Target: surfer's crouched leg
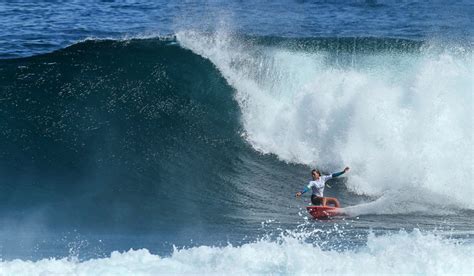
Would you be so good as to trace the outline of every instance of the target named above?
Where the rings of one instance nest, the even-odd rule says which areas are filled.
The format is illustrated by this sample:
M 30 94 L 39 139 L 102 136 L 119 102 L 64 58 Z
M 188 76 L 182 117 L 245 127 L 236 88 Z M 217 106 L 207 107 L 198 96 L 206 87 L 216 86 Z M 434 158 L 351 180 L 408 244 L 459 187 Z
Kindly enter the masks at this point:
M 312 205 L 321 205 L 323 204 L 322 199 L 324 199 L 315 195 L 311 195 L 311 201 Z
M 340 207 L 340 203 L 339 202 L 336 198 L 326 197 L 323 200 L 323 206 L 334 205 L 334 207 L 338 207 L 338 208 Z

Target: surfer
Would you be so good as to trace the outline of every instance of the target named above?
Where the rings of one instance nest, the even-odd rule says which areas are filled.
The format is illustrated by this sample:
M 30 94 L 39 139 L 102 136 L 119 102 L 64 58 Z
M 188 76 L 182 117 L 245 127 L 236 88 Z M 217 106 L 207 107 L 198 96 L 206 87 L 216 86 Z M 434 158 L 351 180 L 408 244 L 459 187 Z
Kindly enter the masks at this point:
M 312 179 L 306 187 L 300 192 L 296 192 L 296 197 L 299 197 L 310 189 L 312 189 L 311 201 L 313 205 L 320 205 L 325 206 L 329 203 L 334 203 L 335 207 L 339 207 L 340 205 L 337 199 L 328 197 L 324 197 L 323 194 L 325 186 L 325 182 L 330 179 L 337 177 L 349 171 L 350 167 L 345 167 L 343 171 L 337 173 L 333 173 L 329 175 L 321 175 L 321 171 L 314 169 L 311 171 Z

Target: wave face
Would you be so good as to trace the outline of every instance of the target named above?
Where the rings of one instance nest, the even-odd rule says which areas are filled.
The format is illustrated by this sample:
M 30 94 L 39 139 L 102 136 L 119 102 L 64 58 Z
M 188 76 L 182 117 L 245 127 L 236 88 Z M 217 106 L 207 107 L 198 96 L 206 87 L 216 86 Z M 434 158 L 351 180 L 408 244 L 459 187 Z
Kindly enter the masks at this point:
M 170 257 L 155 255 L 144 249 L 125 252 L 114 252 L 107 258 L 99 258 L 81 262 L 76 259 L 46 259 L 35 262 L 17 260 L 0 262 L 0 268 L 6 275 L 29 275 L 60 274 L 79 275 L 102 274 L 125 275 L 188 274 L 223 274 L 232 273 L 242 275 L 271 274 L 286 275 L 300 275 L 330 273 L 349 275 L 374 274 L 384 274 L 388 273 L 399 274 L 444 275 L 468 275 L 472 273 L 472 245 L 462 245 L 451 240 L 444 239 L 432 234 L 424 234 L 419 231 L 410 233 L 402 232 L 393 235 L 383 236 L 369 235 L 367 243 L 367 247 L 358 251 L 323 251 L 318 247 L 303 243 L 297 238 L 287 235 L 274 242 L 264 240 L 239 246 L 228 245 L 224 247 L 215 247 L 203 246 L 186 249 L 175 249 Z M 310 260 L 317 260 L 317 265 Z
M 473 170 L 472 144 L 473 146 L 472 52 L 469 46 L 438 46 L 434 44 L 395 39 L 345 38 L 338 39 L 262 40 L 241 38 L 222 32 L 207 35 L 195 32 L 181 32 L 176 36 L 181 45 L 210 60 L 236 90 L 236 98 L 242 111 L 242 118 L 246 140 L 259 152 L 276 154 L 283 161 L 314 166 L 333 171 L 345 164 L 352 166 L 351 178 L 346 185 L 354 193 L 380 197 L 375 203 L 350 210 L 355 212 L 404 213 L 411 211 L 429 212 L 432 207 L 442 205 L 460 208 L 474 208 L 472 184 Z
M 212 225 L 230 213 L 238 218 L 235 210 L 249 200 L 247 192 L 239 192 L 238 185 L 262 182 L 260 163 L 265 168 L 284 166 L 271 158 L 261 158 L 241 139 L 240 111 L 233 97 L 233 90 L 209 61 L 177 45 L 173 40 L 150 39 L 121 41 L 86 41 L 53 53 L 27 58 L 0 61 L 1 110 L 0 134 L 2 142 L 0 146 L 1 212 L 5 221 L 29 224 L 41 223 L 49 227 L 91 227 L 105 230 L 114 229 L 121 232 L 130 227 L 139 231 L 155 231 L 158 226 L 169 225 Z

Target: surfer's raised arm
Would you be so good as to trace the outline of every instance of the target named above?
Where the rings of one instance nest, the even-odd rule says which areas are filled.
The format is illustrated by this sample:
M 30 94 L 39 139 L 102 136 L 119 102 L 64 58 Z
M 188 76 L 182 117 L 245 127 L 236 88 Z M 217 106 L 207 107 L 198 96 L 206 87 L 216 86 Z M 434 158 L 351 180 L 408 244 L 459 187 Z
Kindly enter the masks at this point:
M 332 173 L 331 176 L 333 178 L 340 176 L 350 170 L 350 168 L 346 166 L 343 171 L 335 173 Z

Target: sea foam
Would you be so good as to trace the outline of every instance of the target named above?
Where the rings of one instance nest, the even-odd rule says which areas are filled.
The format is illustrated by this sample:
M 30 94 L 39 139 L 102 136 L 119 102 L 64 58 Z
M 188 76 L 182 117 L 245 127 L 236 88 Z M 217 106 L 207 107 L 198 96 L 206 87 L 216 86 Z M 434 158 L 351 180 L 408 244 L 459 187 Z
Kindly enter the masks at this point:
M 295 236 L 287 235 L 275 241 L 263 240 L 238 246 L 229 245 L 222 247 L 203 246 L 180 249 L 175 248 L 170 256 L 153 255 L 148 249 L 132 250 L 125 252 L 113 252 L 110 257 L 79 261 L 73 258 L 53 259 L 45 259 L 37 261 L 29 261 L 17 260 L 0 262 L 0 275 L 153 275 L 172 274 L 227 275 L 231 274 L 240 275 L 268 274 L 287 275 L 330 274 L 356 275 L 371 274 L 375 275 L 386 274 L 451 275 L 472 275 L 474 259 L 472 244 L 461 244 L 452 240 L 414 230 L 413 232 L 400 232 L 384 236 L 369 235 L 366 246 L 351 250 L 323 250 L 316 244 L 307 243 Z

